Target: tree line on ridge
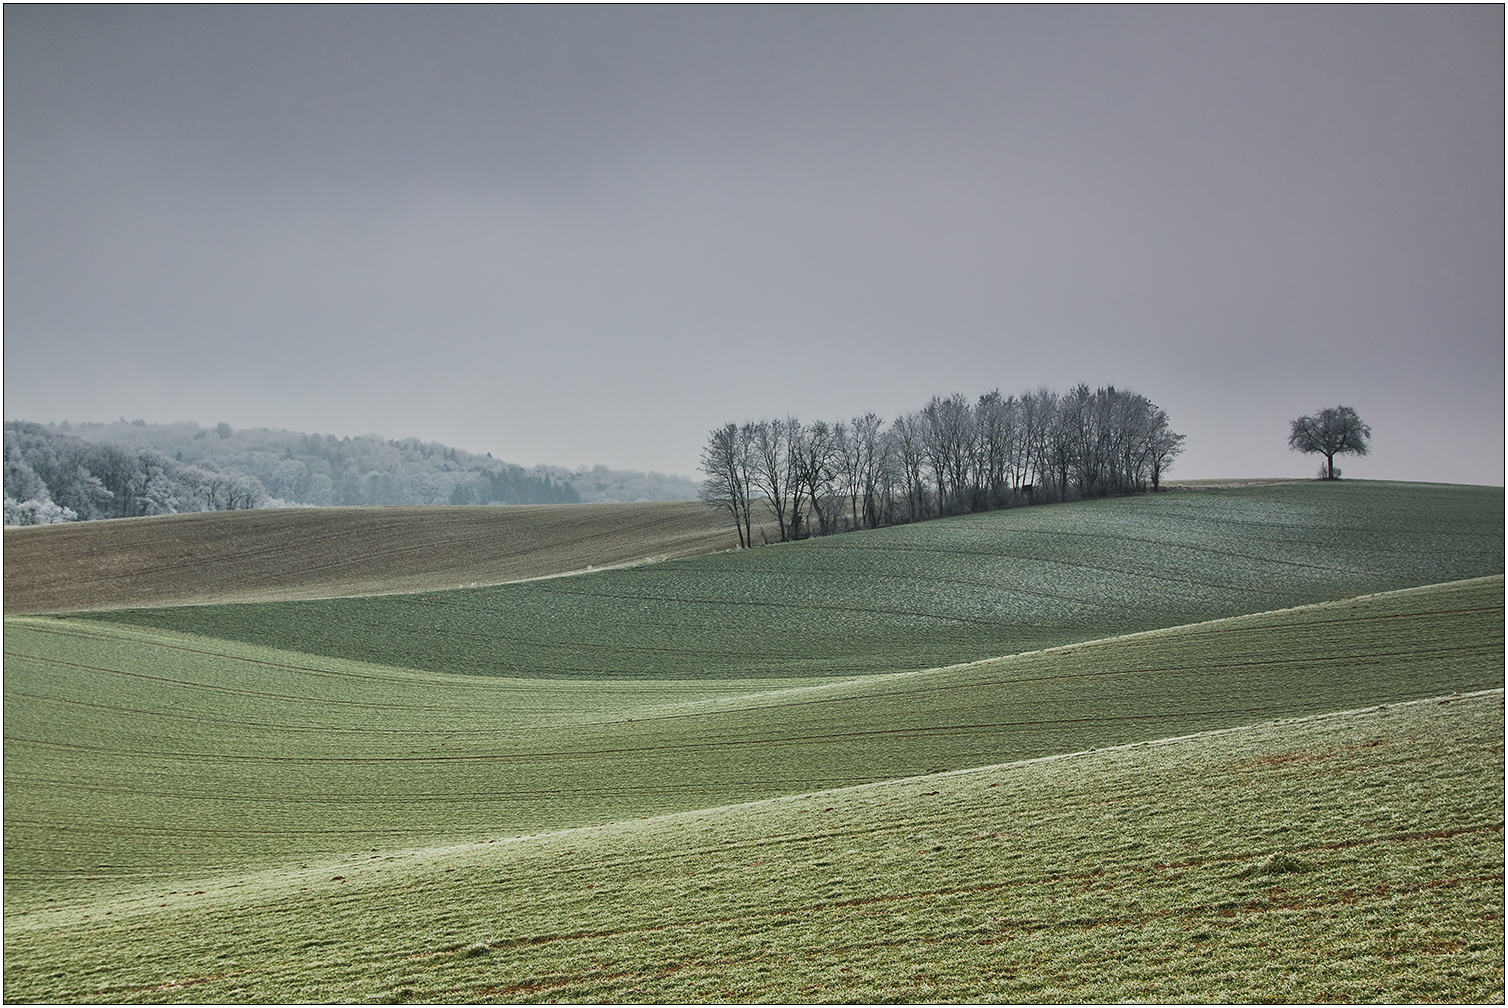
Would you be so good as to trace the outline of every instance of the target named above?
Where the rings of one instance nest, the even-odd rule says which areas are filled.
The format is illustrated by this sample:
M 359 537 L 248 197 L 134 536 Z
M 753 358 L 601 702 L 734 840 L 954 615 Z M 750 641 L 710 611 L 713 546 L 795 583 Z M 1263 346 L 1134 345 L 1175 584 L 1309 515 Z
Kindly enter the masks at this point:
M 754 524 L 773 523 L 780 541 L 1021 505 L 1155 491 L 1184 444 L 1185 435 L 1173 432 L 1167 414 L 1144 396 L 1111 385 L 1094 390 L 1082 383 L 1064 395 L 1042 386 L 1015 397 L 992 391 L 972 402 L 961 394 L 934 398 L 924 407 L 887 423 L 874 413 L 844 421 L 804 423 L 796 417 L 726 424 L 711 431 L 701 457 L 703 503 L 732 517 L 742 546 L 754 546 Z

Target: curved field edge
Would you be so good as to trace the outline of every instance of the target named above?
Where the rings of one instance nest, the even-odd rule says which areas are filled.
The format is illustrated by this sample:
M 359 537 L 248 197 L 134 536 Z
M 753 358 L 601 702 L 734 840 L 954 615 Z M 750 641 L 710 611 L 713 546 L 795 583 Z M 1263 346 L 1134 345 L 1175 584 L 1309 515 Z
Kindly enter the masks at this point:
M 777 681 L 645 682 L 507 680 L 396 669 L 68 618 L 7 619 L 5 643 L 5 891 L 7 908 L 89 900 L 104 892 L 163 888 L 193 876 L 347 852 L 466 841 L 680 811 L 1241 725 L 1266 719 L 1502 686 L 1504 584 L 1498 576 L 1236 618 L 916 673 L 787 686 Z
M 4 529 L 4 602 L 10 614 L 232 602 L 300 599 L 422 591 L 507 582 L 736 548 L 736 534 L 696 501 L 623 504 L 310 508 L 200 513 Z
M 1306 484 L 1163 494 L 1017 509 L 539 582 L 417 594 L 257 604 L 126 610 L 87 614 L 90 619 L 147 626 L 348 659 L 452 673 L 550 678 L 691 679 L 769 677 L 850 677 L 964 662 L 1247 613 L 1503 572 L 1503 494 L 1493 488 L 1348 483 Z
M 489 842 L 342 856 L 277 873 L 217 879 L 148 898 L 6 915 L 5 990 L 10 1000 L 149 1002 L 855 1002 L 918 1001 L 1059 1002 L 1491 1002 L 1503 1000 L 1503 694 L 1501 689 L 1261 724 L 985 768 Z

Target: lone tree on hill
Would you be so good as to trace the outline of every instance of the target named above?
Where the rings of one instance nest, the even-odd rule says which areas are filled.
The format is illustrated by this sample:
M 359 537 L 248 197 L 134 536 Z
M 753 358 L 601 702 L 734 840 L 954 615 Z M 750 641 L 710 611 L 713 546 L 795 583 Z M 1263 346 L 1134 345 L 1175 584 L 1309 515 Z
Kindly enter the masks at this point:
M 1346 406 L 1322 409 L 1316 416 L 1304 416 L 1291 421 L 1290 449 L 1308 453 L 1322 453 L 1327 461 L 1321 475 L 1326 479 L 1338 479 L 1341 472 L 1334 467 L 1334 455 L 1347 453 L 1363 456 L 1369 453 L 1370 427 L 1361 421 L 1354 408 Z

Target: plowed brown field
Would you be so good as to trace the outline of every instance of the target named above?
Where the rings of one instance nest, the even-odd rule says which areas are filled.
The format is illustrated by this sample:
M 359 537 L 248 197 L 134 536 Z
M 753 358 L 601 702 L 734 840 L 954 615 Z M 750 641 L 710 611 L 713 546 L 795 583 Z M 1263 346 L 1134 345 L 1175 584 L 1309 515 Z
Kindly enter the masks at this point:
M 4 605 L 9 614 L 203 603 L 289 600 L 422 591 L 538 578 L 575 571 L 713 552 L 737 546 L 735 531 L 699 502 L 511 506 L 322 508 L 212 512 L 4 529 Z

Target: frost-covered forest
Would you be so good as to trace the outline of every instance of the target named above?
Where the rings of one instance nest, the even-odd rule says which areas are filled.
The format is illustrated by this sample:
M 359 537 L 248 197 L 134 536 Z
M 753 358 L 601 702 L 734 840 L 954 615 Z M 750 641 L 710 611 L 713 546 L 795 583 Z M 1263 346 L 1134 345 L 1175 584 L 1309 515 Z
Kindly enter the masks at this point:
M 686 477 L 608 469 L 603 466 L 579 470 L 542 466 L 529 469 L 433 442 L 384 439 L 375 435 L 344 437 L 259 428 L 203 427 L 195 423 L 155 424 L 121 422 L 43 425 L 21 421 L 5 422 L 4 459 L 5 524 L 13 525 L 246 508 L 353 505 L 574 503 L 581 501 L 694 500 L 699 485 Z

